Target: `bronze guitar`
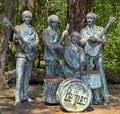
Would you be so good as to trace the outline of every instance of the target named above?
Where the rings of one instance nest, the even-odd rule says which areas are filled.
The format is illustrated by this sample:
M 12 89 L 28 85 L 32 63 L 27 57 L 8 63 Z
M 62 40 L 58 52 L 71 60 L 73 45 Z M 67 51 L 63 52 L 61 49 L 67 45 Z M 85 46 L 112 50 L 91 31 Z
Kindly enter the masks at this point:
M 3 20 L 6 25 L 6 26 L 10 26 L 16 35 L 19 36 L 18 41 L 21 48 L 25 53 L 27 58 L 29 59 L 27 60 L 33 60 L 36 56 L 36 48 L 33 48 L 25 42 L 21 35 L 19 34 L 15 28 L 8 19 L 8 18 L 5 17 L 4 20 Z
M 98 54 L 101 47 L 102 43 L 96 42 L 97 43 L 90 41 L 92 42 L 87 42 L 84 48 L 85 52 L 89 55 L 92 56 L 96 56 Z M 108 22 L 104 29 L 98 34 L 97 35 L 98 38 L 101 38 L 106 32 L 110 25 L 111 24 L 116 20 L 115 17 L 110 17 Z M 89 40 L 89 39 L 88 38 L 88 40 Z

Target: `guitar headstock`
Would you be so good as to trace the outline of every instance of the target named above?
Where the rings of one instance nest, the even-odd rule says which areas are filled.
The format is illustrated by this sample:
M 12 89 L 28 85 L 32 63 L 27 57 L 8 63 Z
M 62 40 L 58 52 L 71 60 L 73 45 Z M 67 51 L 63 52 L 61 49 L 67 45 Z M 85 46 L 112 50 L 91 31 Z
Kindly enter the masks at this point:
M 4 17 L 3 22 L 6 26 L 11 26 L 11 23 L 8 18 Z
M 110 24 L 115 22 L 116 20 L 116 18 L 111 16 L 109 19 L 108 23 L 110 23 Z

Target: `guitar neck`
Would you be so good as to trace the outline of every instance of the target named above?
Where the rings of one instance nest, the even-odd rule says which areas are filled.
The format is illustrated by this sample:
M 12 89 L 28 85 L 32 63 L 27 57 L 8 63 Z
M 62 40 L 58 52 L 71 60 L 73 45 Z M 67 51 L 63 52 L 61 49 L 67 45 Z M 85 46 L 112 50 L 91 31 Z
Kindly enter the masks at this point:
M 105 34 L 111 23 L 108 22 L 107 24 L 101 32 L 100 37 L 101 37 Z
M 105 33 L 106 32 L 110 25 L 110 23 L 108 22 L 104 29 Z
M 26 44 L 26 43 L 18 32 L 12 24 L 10 26 L 16 35 L 20 36 L 20 41 L 21 39 L 22 43 Z

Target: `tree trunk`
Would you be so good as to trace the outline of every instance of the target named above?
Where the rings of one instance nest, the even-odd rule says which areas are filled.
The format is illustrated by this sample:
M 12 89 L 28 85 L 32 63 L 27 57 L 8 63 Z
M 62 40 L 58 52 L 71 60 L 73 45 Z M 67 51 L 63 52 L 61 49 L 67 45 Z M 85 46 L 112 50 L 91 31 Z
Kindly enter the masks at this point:
M 85 18 L 86 14 L 92 10 L 92 0 L 67 0 L 67 6 L 68 4 L 67 9 L 67 21 L 70 25 L 70 29 L 69 31 L 70 35 L 73 31 L 77 31 L 80 32 L 81 28 L 83 27 L 85 22 Z
M 37 1 L 33 0 L 22 0 L 22 12 L 25 10 L 29 10 L 33 13 L 35 9 L 35 2 Z
M 5 52 L 4 53 L 5 45 L 4 47 L 5 43 L 5 36 L 0 36 L 0 40 L 1 38 L 0 43 L 1 41 L 0 50 L 0 90 L 4 89 L 3 88 L 4 72 L 5 70 L 5 56 L 4 58 Z
M 4 78 L 5 70 L 6 56 L 7 51 L 8 47 L 9 39 L 11 35 L 12 31 L 9 27 L 8 27 L 6 31 L 5 32 L 5 36 L 2 36 L 6 38 L 2 38 L 1 42 L 1 44 L 0 53 L 1 51 L 0 56 L 0 89 L 4 89 L 3 88 L 5 77 Z M 5 12 L 9 20 L 13 19 L 12 18 L 13 11 L 14 7 L 14 0 L 8 0 L 3 2 L 7 3 L 6 4 L 5 8 L 6 6 Z

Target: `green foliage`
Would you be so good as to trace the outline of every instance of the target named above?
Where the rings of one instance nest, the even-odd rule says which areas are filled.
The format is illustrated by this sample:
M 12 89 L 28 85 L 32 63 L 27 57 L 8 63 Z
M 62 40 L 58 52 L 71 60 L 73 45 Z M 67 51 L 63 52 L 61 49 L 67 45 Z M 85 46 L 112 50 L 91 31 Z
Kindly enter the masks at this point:
M 118 69 L 119 71 L 120 67 L 120 57 L 119 59 L 120 55 L 119 49 L 120 51 L 119 47 L 120 43 L 120 38 L 119 37 L 120 35 L 118 31 L 115 35 L 115 33 L 108 34 L 108 38 L 109 38 L 108 42 L 105 47 L 104 49 L 105 67 L 108 69 L 116 69 L 117 70 Z
M 118 0 L 95 0 L 93 3 L 93 10 L 97 15 L 97 17 L 96 24 L 104 27 L 107 23 L 110 16 L 114 16 L 116 18 L 116 22 L 111 25 L 106 34 L 108 39 L 108 41 L 106 45 L 104 47 L 104 61 L 105 69 L 120 69 L 120 51 L 119 53 L 120 47 L 119 49 L 120 41 L 120 31 L 119 33 L 120 27 L 120 11 L 119 13 L 120 9 L 120 1 Z
M 40 61 L 41 67 L 43 69 L 45 69 L 45 61 L 43 60 Z

